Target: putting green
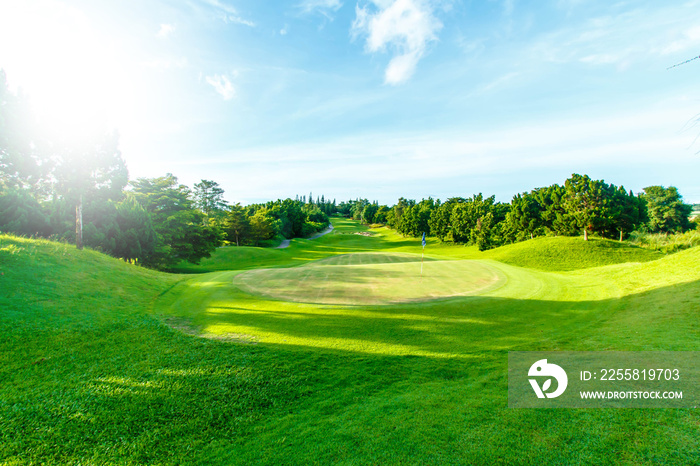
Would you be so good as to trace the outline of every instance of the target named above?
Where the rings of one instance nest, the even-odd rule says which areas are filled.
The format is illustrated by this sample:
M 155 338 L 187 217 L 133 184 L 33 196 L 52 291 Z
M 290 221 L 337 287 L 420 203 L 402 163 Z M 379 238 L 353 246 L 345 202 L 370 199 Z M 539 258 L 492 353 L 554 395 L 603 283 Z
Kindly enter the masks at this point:
M 470 260 L 444 260 L 426 259 L 423 263 L 421 276 L 421 256 L 413 254 L 356 253 L 337 256 L 298 267 L 277 269 L 259 269 L 241 273 L 234 278 L 233 284 L 248 293 L 288 301 L 311 303 L 352 305 L 385 304 L 471 295 L 493 289 L 506 280 L 503 273 L 486 263 Z

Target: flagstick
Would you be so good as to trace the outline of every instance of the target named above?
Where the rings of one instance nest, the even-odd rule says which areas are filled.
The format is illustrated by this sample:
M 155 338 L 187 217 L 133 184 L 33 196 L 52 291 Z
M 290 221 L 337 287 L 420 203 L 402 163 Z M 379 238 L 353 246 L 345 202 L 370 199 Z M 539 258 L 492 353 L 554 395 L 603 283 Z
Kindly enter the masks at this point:
M 424 249 L 424 245 L 423 247 L 421 261 L 421 270 L 420 274 L 422 278 L 423 265 Z

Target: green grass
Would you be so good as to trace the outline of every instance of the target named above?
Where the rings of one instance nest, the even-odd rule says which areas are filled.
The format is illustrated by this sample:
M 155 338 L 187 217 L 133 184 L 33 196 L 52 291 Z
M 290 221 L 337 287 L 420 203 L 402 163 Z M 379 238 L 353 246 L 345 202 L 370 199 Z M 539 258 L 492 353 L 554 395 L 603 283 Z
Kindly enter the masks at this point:
M 285 267 L 303 264 L 313 260 L 321 259 L 331 255 L 372 250 L 380 250 L 385 246 L 385 242 L 368 243 L 367 238 L 356 234 L 368 230 L 356 222 L 343 218 L 337 217 L 330 220 L 336 229 L 320 239 L 312 240 L 298 238 L 291 240 L 290 247 L 284 249 L 228 246 L 220 248 L 209 258 L 203 259 L 200 264 L 194 265 L 185 261 L 179 264 L 173 271 L 180 273 L 201 273 L 225 270 L 242 270 L 266 267 Z M 405 244 L 415 244 L 416 241 L 405 240 Z
M 645 262 L 651 261 L 661 258 L 662 254 L 625 243 L 606 239 L 592 238 L 587 241 L 580 237 L 542 237 L 490 250 L 485 253 L 486 257 L 509 264 L 542 270 L 559 271 L 567 271 L 622 263 Z
M 211 258 L 203 259 L 199 265 L 180 263 L 174 271 L 182 273 L 201 273 L 230 270 L 246 270 L 262 268 L 295 266 L 337 255 L 371 251 L 375 252 L 421 254 L 421 238 L 404 238 L 386 227 L 369 229 L 349 219 L 332 218 L 335 230 L 323 237 L 315 240 L 294 239 L 288 249 L 274 249 L 230 246 L 218 249 Z M 593 238 L 587 241 L 577 237 L 543 237 L 483 252 L 478 251 L 477 247 L 442 243 L 434 238 L 428 238 L 425 252 L 427 258 L 472 259 L 491 259 L 508 264 L 545 270 L 560 271 L 630 262 L 645 262 L 661 258 L 663 253 L 611 240 Z M 359 232 L 370 232 L 372 237 L 359 236 Z
M 237 274 L 233 280 L 235 286 L 247 292 L 286 301 L 353 305 L 398 303 L 475 294 L 498 285 L 505 278 L 497 270 L 479 261 L 451 260 L 429 260 L 422 263 L 419 255 L 369 253 L 357 253 L 337 256 L 299 267 L 279 269 L 259 269 Z
M 507 408 L 507 351 L 515 350 L 700 350 L 700 326 L 697 305 L 700 300 L 700 249 L 696 248 L 666 256 L 616 243 L 547 238 L 480 253 L 475 248 L 428 243 L 425 265 L 443 265 L 470 258 L 504 277 L 499 286 L 468 296 L 413 303 L 353 305 L 290 302 L 245 292 L 233 282 L 256 268 L 273 269 L 291 283 L 294 274 L 310 273 L 330 287 L 348 269 L 364 267 L 363 280 L 384 280 L 387 269 L 415 266 L 421 240 L 402 238 L 383 228 L 373 229 L 373 238 L 353 234 L 364 229 L 351 221 L 335 220 L 336 232 L 315 240 L 294 240 L 288 249 L 225 248 L 188 271 L 209 273 L 174 275 L 149 271 L 91 252 L 56 243 L 0 236 L 0 462 L 11 464 L 548 464 L 700 464 L 700 417 L 695 410 L 662 409 L 516 410 Z

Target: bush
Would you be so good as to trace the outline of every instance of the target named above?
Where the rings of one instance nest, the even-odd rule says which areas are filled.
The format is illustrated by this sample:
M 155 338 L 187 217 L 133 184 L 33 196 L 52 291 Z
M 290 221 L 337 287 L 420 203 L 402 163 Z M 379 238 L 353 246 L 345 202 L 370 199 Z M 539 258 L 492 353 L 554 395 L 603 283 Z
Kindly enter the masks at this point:
M 662 252 L 668 254 L 700 245 L 700 231 L 695 230 L 682 233 L 671 234 L 657 233 L 647 233 L 636 231 L 630 234 L 629 242 L 634 245 Z
M 0 231 L 27 236 L 47 236 L 52 232 L 48 220 L 40 205 L 32 195 L 28 191 L 21 189 L 10 189 L 9 188 L 0 192 Z

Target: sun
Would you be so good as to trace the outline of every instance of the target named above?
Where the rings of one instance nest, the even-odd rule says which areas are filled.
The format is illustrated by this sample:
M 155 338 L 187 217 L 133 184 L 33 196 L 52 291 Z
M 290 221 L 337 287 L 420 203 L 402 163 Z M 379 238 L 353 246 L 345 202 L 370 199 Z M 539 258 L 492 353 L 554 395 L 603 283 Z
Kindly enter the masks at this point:
M 32 2 L 14 2 L 0 22 L 0 43 L 10 44 L 0 48 L 3 55 L 9 82 L 27 94 L 41 127 L 55 138 L 69 141 L 83 138 L 93 132 L 115 127 L 128 112 L 133 102 L 129 73 L 128 59 L 120 49 L 118 42 L 105 37 L 101 33 L 83 12 L 59 2 L 48 0 L 41 0 Z

